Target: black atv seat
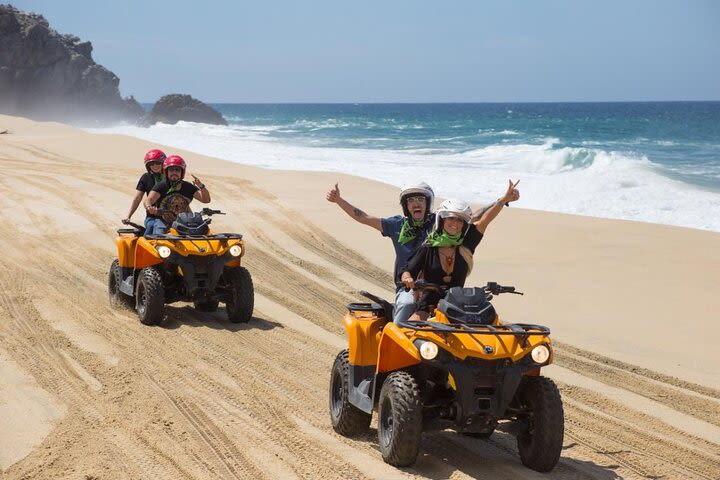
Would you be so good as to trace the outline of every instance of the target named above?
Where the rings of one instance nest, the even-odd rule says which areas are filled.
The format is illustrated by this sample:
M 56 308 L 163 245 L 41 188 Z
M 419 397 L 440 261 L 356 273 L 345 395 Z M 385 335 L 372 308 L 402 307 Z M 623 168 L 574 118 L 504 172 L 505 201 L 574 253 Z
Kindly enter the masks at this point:
M 488 325 L 493 323 L 496 317 L 495 309 L 489 301 L 485 289 L 473 287 L 471 288 L 453 287 L 448 290 L 445 298 L 440 301 L 437 308 L 451 320 L 456 322 L 472 324 L 481 324 Z
M 172 226 L 179 234 L 186 235 L 203 235 L 207 234 L 209 230 L 209 225 L 208 227 L 209 220 L 204 220 L 200 213 L 192 213 L 182 212 L 177 215 L 177 219 L 173 222 Z

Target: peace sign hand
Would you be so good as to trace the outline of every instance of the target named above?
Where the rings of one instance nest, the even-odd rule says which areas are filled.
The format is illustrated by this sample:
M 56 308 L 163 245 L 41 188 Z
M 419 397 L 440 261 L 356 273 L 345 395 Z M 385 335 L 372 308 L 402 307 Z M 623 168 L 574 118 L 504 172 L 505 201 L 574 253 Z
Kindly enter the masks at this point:
M 520 191 L 516 188 L 520 181 L 520 180 L 514 183 L 510 179 L 509 182 L 508 187 L 502 199 L 503 203 L 513 202 L 518 200 L 520 196 Z

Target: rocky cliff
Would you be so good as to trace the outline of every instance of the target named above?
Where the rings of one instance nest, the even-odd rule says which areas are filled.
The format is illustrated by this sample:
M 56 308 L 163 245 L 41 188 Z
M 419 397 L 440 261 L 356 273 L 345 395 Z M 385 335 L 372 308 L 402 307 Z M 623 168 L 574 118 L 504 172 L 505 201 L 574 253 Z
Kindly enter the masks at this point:
M 91 123 L 123 120 L 136 122 L 142 112 L 138 110 L 138 104 L 131 99 L 126 100 L 121 97 L 119 91 L 119 78 L 112 72 L 93 61 L 91 43 L 72 35 L 62 35 L 50 28 L 46 19 L 38 14 L 22 12 L 9 5 L 0 5 L 0 112 L 34 118 Z

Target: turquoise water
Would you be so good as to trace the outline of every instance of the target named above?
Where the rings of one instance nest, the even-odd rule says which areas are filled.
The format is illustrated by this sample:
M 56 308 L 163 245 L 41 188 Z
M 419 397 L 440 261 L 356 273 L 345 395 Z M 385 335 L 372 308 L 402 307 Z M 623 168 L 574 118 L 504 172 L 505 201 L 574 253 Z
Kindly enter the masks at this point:
M 498 144 L 509 145 L 544 144 L 547 139 L 556 139 L 552 149 L 559 150 L 566 147 L 584 149 L 568 159 L 569 166 L 583 167 L 592 162 L 594 150 L 615 151 L 636 157 L 644 157 L 667 170 L 666 175 L 697 185 L 720 190 L 720 102 L 663 102 L 659 103 L 555 103 L 507 104 L 360 104 L 332 105 L 259 105 L 213 104 L 232 125 L 269 127 L 266 136 L 281 141 L 317 147 L 355 148 L 422 152 L 429 155 L 436 153 L 462 153 Z
M 398 186 L 411 181 L 428 181 L 440 196 L 480 202 L 499 196 L 508 178 L 521 179 L 521 207 L 609 218 L 618 218 L 720 231 L 720 102 L 649 102 L 645 103 L 414 104 L 213 104 L 231 124 L 226 127 L 195 124 L 157 125 L 145 130 L 137 127 L 113 127 L 112 131 L 246 164 L 283 169 L 334 171 L 368 177 Z

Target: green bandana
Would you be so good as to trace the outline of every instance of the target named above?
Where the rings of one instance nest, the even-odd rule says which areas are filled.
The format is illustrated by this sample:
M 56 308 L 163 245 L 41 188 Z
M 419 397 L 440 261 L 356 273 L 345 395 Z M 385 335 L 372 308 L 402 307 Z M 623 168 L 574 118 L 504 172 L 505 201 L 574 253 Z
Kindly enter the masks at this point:
M 444 230 L 439 234 L 434 230 L 433 230 L 428 237 L 428 242 L 431 247 L 452 247 L 461 245 L 463 240 L 462 236 L 462 232 L 452 236 L 450 235 Z
M 156 185 L 164 180 L 164 175 L 162 174 L 154 174 L 153 177 L 155 185 Z
M 405 218 L 399 235 L 398 242 L 403 245 L 410 242 L 416 238 L 421 231 L 425 221 L 420 221 L 412 220 L 413 224 L 411 227 L 409 219 Z

